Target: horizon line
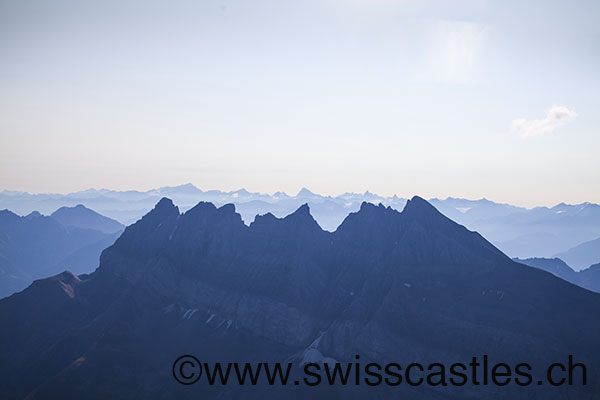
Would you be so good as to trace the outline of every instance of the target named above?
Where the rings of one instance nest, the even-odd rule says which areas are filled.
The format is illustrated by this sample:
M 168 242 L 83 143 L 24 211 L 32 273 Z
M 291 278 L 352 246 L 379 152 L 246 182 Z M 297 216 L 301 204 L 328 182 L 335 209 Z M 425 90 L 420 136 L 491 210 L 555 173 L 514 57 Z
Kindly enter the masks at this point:
M 14 190 L 5 188 L 0 190 L 0 194 L 5 193 L 17 193 L 35 196 L 36 195 L 50 195 L 67 196 L 90 191 L 100 192 L 105 191 L 120 193 L 130 192 L 147 193 L 163 189 L 171 189 L 185 187 L 192 187 L 204 193 L 213 192 L 219 192 L 229 195 L 244 191 L 251 195 L 256 195 L 273 197 L 278 194 L 291 198 L 298 197 L 303 191 L 307 191 L 311 194 L 325 199 L 329 198 L 334 199 L 347 195 L 355 195 L 362 196 L 371 195 L 383 199 L 391 199 L 408 200 L 412 197 L 417 196 L 427 200 L 429 202 L 434 200 L 443 201 L 451 200 L 480 201 L 488 201 L 495 204 L 512 206 L 529 210 L 537 208 L 551 208 L 562 205 L 571 206 L 577 206 L 597 203 L 586 201 L 579 203 L 574 203 L 558 202 L 551 206 L 545 206 L 541 205 L 529 206 L 517 205 L 516 203 L 498 202 L 485 197 L 477 198 L 471 198 L 451 196 L 442 196 L 428 197 L 417 194 L 405 197 L 395 193 L 389 196 L 380 195 L 367 189 L 363 192 L 346 191 L 335 195 L 331 194 L 323 194 L 317 193 L 309 189 L 305 185 L 301 187 L 296 194 L 289 194 L 284 191 L 267 192 L 253 191 L 249 191 L 244 187 L 234 190 L 227 191 L 220 189 L 202 189 L 190 182 L 181 184 L 153 187 L 147 190 L 133 189 L 128 189 L 120 190 L 103 187 L 99 189 L 93 187 L 89 187 L 85 189 L 65 192 L 32 192 L 24 190 Z

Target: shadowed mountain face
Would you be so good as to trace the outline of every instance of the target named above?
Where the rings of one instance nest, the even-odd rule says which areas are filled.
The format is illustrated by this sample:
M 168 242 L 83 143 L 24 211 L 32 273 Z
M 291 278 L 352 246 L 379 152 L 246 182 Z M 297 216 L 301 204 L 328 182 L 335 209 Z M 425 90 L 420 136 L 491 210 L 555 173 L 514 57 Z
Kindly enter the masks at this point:
M 529 362 L 533 367 L 534 381 L 545 376 L 545 367 L 572 354 L 592 371 L 598 369 L 600 323 L 593 316 L 600 307 L 600 295 L 578 288 L 548 273 L 513 262 L 478 234 L 452 222 L 420 197 L 414 197 L 401 213 L 386 207 L 363 203 L 358 212 L 349 215 L 334 233 L 322 231 L 305 205 L 283 219 L 263 214 L 247 227 L 231 204 L 218 208 L 210 203 L 200 203 L 182 215 L 169 199 L 162 199 L 151 212 L 125 230 L 118 240 L 102 253 L 100 267 L 92 275 L 75 276 L 67 272 L 32 284 L 27 290 L 0 301 L 0 318 L 6 327 L 0 333 L 0 393 L 9 398 L 109 398 L 118 392 L 120 398 L 318 398 L 431 398 L 435 399 L 522 398 L 552 399 L 591 398 L 598 395 L 598 386 L 544 387 L 495 386 L 370 388 L 366 387 L 290 387 L 207 386 L 205 379 L 188 388 L 175 384 L 170 370 L 173 360 L 183 354 L 195 354 L 205 362 L 265 362 L 334 359 L 348 363 L 359 353 L 363 362 L 469 363 L 472 357 L 488 354 L 494 362 Z
M 103 217 L 90 210 L 59 209 L 52 217 L 43 216 L 37 212 L 21 217 L 7 210 L 0 211 L 0 298 L 24 289 L 35 279 L 55 274 L 68 268 L 76 273 L 91 272 L 98 266 L 101 251 L 112 244 L 118 236 L 119 232 L 107 233 L 89 227 L 98 227 L 97 221 L 104 222 Z M 91 221 L 85 217 L 92 214 L 98 215 Z M 83 213 L 85 218 L 76 218 Z

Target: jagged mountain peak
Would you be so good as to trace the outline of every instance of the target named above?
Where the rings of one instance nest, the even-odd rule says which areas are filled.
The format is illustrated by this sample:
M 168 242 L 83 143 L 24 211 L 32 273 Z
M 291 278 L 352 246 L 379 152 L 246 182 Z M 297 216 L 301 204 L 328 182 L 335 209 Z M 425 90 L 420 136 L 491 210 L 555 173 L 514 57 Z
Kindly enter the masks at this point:
M 271 213 L 269 211 L 268 213 L 260 215 L 256 215 L 254 220 L 250 225 L 251 228 L 261 228 L 269 226 L 274 223 L 275 223 L 280 219 L 276 217 Z
M 380 202 L 377 205 L 373 203 L 365 201 L 363 201 L 360 207 L 359 212 L 367 212 L 379 210 L 380 211 L 388 209 L 392 209 L 389 207 L 387 207 Z
M 306 214 L 310 215 L 310 208 L 308 204 L 309 203 L 304 203 L 293 213 L 289 215 L 302 214 L 306 215 Z
M 442 215 L 433 205 L 426 200 L 419 196 L 414 195 L 409 201 L 408 199 L 403 211 L 403 212 L 416 213 L 432 213 Z
M 221 212 L 228 213 L 236 213 L 236 209 L 234 204 L 232 203 L 227 203 L 217 209 L 221 211 Z
M 456 223 L 438 211 L 438 209 L 426 200 L 418 196 L 413 196 L 406 204 L 401 213 L 401 215 L 404 221 L 411 221 L 429 229 L 439 230 L 440 229 L 451 229 L 454 227 L 465 228 Z
M 358 211 L 353 213 L 350 213 L 342 223 L 340 227 L 350 221 L 362 221 L 362 223 L 373 224 L 377 219 L 382 218 L 386 218 L 392 216 L 397 216 L 401 214 L 398 211 L 388 206 L 387 207 L 381 203 L 377 204 L 377 205 L 370 202 L 363 201 Z
M 402 261 L 414 265 L 465 265 L 474 266 L 481 259 L 493 259 L 504 263 L 508 258 L 480 235 L 470 231 L 446 217 L 428 202 L 420 197 L 414 196 L 407 204 L 401 213 L 390 207 L 363 202 L 359 211 L 348 215 L 335 233 L 340 239 L 362 247 L 379 247 L 379 255 L 387 252 L 401 254 Z M 479 267 L 465 269 L 461 267 L 461 272 L 476 271 Z M 453 268 L 446 268 L 443 273 L 452 273 Z
M 166 197 L 162 197 L 156 205 L 154 209 L 156 210 L 161 209 L 166 209 L 176 207 L 171 199 Z
M 375 246 L 381 254 L 393 254 L 402 248 L 403 261 L 415 265 L 436 264 L 457 265 L 464 259 L 488 257 L 504 259 L 508 258 L 482 237 L 445 217 L 424 199 L 414 196 L 401 213 L 382 204 L 362 203 L 359 211 L 350 214 L 330 238 L 362 247 Z M 268 238 L 267 242 L 275 237 L 291 240 L 318 235 L 321 239 L 324 232 L 312 215 L 308 204 L 304 203 L 294 212 L 283 218 L 277 218 L 272 213 L 256 216 L 250 227 L 245 226 L 233 203 L 218 208 L 211 202 L 201 202 L 179 217 L 177 209 L 169 199 L 162 199 L 152 211 L 137 224 L 129 228 L 118 241 L 120 246 L 132 246 L 142 251 L 147 251 L 137 245 L 145 241 L 155 243 L 152 249 L 148 249 L 148 254 L 159 253 L 161 247 L 186 248 L 193 254 L 201 243 L 231 241 L 249 234 L 258 233 L 256 240 L 263 241 L 259 237 Z M 318 246 L 319 238 L 306 244 L 307 248 Z M 161 219 L 152 215 L 157 214 Z M 468 265 L 474 264 L 469 260 Z
M 211 202 L 199 201 L 195 206 L 191 208 L 186 212 L 183 214 L 186 215 L 199 214 L 208 213 L 212 213 L 217 210 L 217 207 Z
M 155 220 L 165 219 L 170 218 L 175 216 L 179 216 L 180 212 L 178 207 L 174 205 L 173 201 L 167 197 L 163 197 L 155 206 L 154 208 L 143 217 L 142 217 L 141 221 L 151 219 Z
M 269 212 L 261 215 L 256 215 L 255 220 L 249 225 L 253 229 L 258 229 L 262 230 L 269 227 L 276 227 L 280 226 L 291 227 L 299 232 L 304 227 L 308 227 L 308 229 L 315 229 L 319 231 L 323 231 L 318 223 L 311 214 L 309 204 L 305 203 L 300 206 L 292 213 L 282 218 L 278 218 Z
M 180 216 L 179 208 L 173 204 L 172 200 L 164 196 L 155 206 L 155 207 L 134 224 L 126 228 L 124 234 L 118 241 L 132 232 L 140 230 L 151 230 L 162 225 L 166 221 L 175 219 Z
M 307 225 L 315 226 L 321 229 L 320 227 L 312 215 L 308 203 L 304 203 L 295 211 L 282 219 L 284 221 L 293 221 L 296 223 L 309 224 Z
M 216 207 L 212 202 L 206 202 L 202 201 L 192 208 L 183 214 L 183 220 L 186 221 L 191 219 L 198 220 L 206 220 L 214 218 L 220 221 L 226 219 L 238 224 L 243 225 L 243 222 L 239 213 L 236 212 L 235 205 L 230 203 L 224 205 L 220 207 Z
M 255 230 L 276 229 L 284 229 L 288 232 L 296 234 L 300 234 L 307 231 L 320 232 L 324 232 L 318 223 L 311 214 L 310 209 L 307 203 L 304 203 L 292 213 L 282 218 L 278 218 L 271 213 L 267 213 L 262 215 L 257 215 L 250 227 Z

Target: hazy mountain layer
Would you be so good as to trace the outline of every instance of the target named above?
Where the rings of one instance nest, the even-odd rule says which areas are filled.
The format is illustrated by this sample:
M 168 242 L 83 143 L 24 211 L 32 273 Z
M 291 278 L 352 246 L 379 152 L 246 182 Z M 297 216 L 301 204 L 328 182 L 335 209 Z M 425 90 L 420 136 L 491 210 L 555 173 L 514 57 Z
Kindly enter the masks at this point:
M 34 280 L 49 276 L 68 269 L 76 273 L 93 272 L 98 265 L 100 253 L 114 242 L 121 232 L 107 233 L 89 228 L 89 226 L 98 227 L 116 226 L 110 219 L 106 219 L 90 210 L 82 210 L 80 206 L 77 210 L 59 210 L 50 217 L 34 212 L 23 218 L 7 210 L 0 211 L 0 298 L 24 289 Z M 71 211 L 84 216 L 80 221 Z M 91 220 L 87 218 L 91 213 L 96 214 Z M 59 220 L 68 222 L 67 226 Z
M 51 214 L 51 217 L 55 219 L 65 226 L 72 226 L 87 229 L 91 229 L 107 233 L 114 233 L 122 231 L 125 227 L 124 225 L 113 219 L 104 216 L 80 204 L 73 207 L 62 207 Z
M 59 207 L 83 204 L 105 215 L 127 224 L 133 223 L 151 209 L 162 196 L 169 196 L 185 211 L 201 201 L 209 201 L 218 206 L 229 203 L 234 203 L 246 224 L 250 224 L 256 215 L 270 212 L 279 217 L 290 214 L 302 204 L 308 203 L 315 218 L 324 229 L 334 231 L 349 213 L 357 211 L 363 201 L 385 205 L 401 211 L 407 200 L 396 196 L 385 197 L 370 193 L 347 193 L 337 196 L 322 196 L 305 189 L 293 196 L 280 192 L 272 194 L 251 193 L 243 189 L 230 192 L 214 190 L 203 191 L 190 184 L 180 186 L 155 189 L 144 192 L 133 191 L 89 190 L 64 195 L 56 194 L 33 194 L 6 191 L 0 192 L 0 206 L 10 209 L 20 214 L 26 214 L 36 209 L 47 214 Z M 598 238 L 600 231 L 600 206 L 589 203 L 574 205 L 560 204 L 550 208 L 538 207 L 531 209 L 496 203 L 485 199 L 473 200 L 448 198 L 431 200 L 432 204 L 448 217 L 480 233 L 511 257 L 551 257 L 583 242 Z
M 587 289 L 600 293 L 600 263 L 578 271 L 574 270 L 570 267 L 562 260 L 558 258 L 549 259 L 545 258 L 531 258 L 529 259 L 515 259 L 515 261 L 547 271 L 567 281 Z
M 589 267 L 590 265 L 600 263 L 600 238 L 582 243 L 562 253 L 557 254 L 556 257 L 563 259 L 576 269 L 580 270 Z

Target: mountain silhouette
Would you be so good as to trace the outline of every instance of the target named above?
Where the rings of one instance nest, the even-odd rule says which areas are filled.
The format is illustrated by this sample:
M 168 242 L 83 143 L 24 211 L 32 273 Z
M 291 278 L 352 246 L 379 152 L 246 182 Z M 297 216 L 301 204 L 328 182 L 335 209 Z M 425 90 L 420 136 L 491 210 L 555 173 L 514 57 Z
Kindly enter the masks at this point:
M 564 359 L 571 354 L 593 372 L 600 362 L 600 323 L 593 317 L 600 306 L 600 295 L 563 281 L 549 273 L 514 262 L 477 233 L 473 232 L 445 217 L 426 201 L 415 195 L 401 213 L 387 206 L 363 203 L 358 211 L 350 214 L 334 232 L 323 231 L 311 214 L 307 204 L 284 218 L 261 214 L 248 227 L 231 204 L 218 207 L 204 201 L 182 214 L 172 201 L 163 197 L 149 213 L 125 230 L 113 245 L 102 252 L 99 268 L 93 274 L 76 276 L 68 271 L 33 283 L 27 290 L 0 301 L 0 319 L 5 323 L 0 335 L 0 391 L 4 398 L 111 398 L 117 392 L 120 398 L 366 398 L 371 397 L 390 398 L 475 399 L 479 398 L 546 399 L 591 398 L 599 394 L 597 382 L 584 386 L 517 386 L 413 387 L 375 388 L 348 386 L 306 388 L 213 386 L 201 382 L 188 388 L 175 383 L 169 371 L 173 360 L 183 354 L 196 354 L 205 362 L 293 362 L 331 360 L 352 361 L 357 353 L 364 362 L 469 362 L 473 356 L 487 355 L 496 362 L 532 364 L 535 382 L 545 376 L 545 366 Z
M 582 243 L 562 253 L 557 254 L 556 257 L 561 258 L 578 270 L 583 269 L 600 262 L 600 238 L 599 238 Z
M 81 207 L 71 209 L 61 208 L 50 217 L 34 212 L 22 217 L 7 210 L 0 211 L 0 298 L 24 289 L 34 280 L 55 274 L 68 268 L 76 273 L 92 272 L 98 265 L 100 253 L 114 242 L 121 230 L 111 233 L 106 233 L 89 227 L 105 228 L 122 226 L 116 222 Z
M 104 216 L 92 210 L 87 208 L 81 204 L 71 207 L 62 207 L 51 214 L 51 217 L 58 221 L 65 226 L 72 226 L 80 228 L 97 230 L 106 233 L 113 233 L 121 231 L 124 229 L 124 225 L 113 219 Z
M 534 267 L 547 271 L 567 281 L 592 291 L 600 293 L 600 263 L 578 271 L 573 270 L 569 265 L 559 258 L 548 259 L 546 258 L 531 258 L 529 259 L 514 259 L 515 261 Z
M 283 217 L 291 213 L 304 203 L 308 204 L 314 217 L 325 230 L 334 231 L 350 212 L 358 211 L 363 202 L 380 203 L 398 210 L 404 209 L 407 199 L 396 196 L 382 196 L 366 191 L 362 193 L 347 192 L 336 196 L 319 195 L 304 187 L 295 195 L 278 192 L 271 194 L 253 192 L 243 189 L 231 191 L 203 190 L 189 183 L 183 185 L 162 187 L 142 192 L 133 190 L 119 191 L 104 189 L 92 189 L 66 194 L 34 194 L 12 191 L 0 191 L 0 208 L 6 208 L 23 215 L 38 210 L 47 214 L 59 207 L 82 204 L 118 221 L 128 224 L 135 222 L 149 211 L 164 196 L 171 198 L 183 211 L 187 211 L 200 201 L 211 202 L 217 206 L 232 203 L 246 224 L 250 224 L 256 215 L 270 213 L 278 217 Z M 473 200 L 449 197 L 445 199 L 436 198 L 429 200 L 440 212 L 471 230 L 479 232 L 488 240 L 510 257 L 552 257 L 582 243 L 598 238 L 598 227 L 600 223 L 600 204 L 585 203 L 569 205 L 561 203 L 553 207 L 537 207 L 529 209 L 508 204 L 497 203 L 486 199 Z M 581 266 L 571 260 L 571 266 L 578 269 L 588 267 L 591 262 Z

